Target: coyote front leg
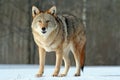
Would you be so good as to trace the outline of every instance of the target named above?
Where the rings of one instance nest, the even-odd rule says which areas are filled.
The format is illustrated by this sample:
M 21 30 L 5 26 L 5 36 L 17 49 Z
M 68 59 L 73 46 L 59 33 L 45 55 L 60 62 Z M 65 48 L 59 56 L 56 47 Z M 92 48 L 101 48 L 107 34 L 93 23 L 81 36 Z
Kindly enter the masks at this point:
M 62 52 L 64 51 L 58 50 L 56 52 L 56 62 L 55 69 L 53 75 L 54 76 L 58 76 L 60 69 L 60 68 L 62 61 L 63 53 Z
M 68 72 L 70 66 L 70 62 L 69 55 L 68 56 L 69 52 L 67 52 L 63 54 L 63 59 L 65 64 L 65 68 L 62 74 L 60 74 L 60 77 L 66 76 Z
M 39 65 L 39 70 L 36 76 L 39 77 L 41 77 L 42 76 L 44 72 L 44 68 L 45 60 L 46 53 L 44 49 L 39 47 L 39 63 L 40 67 Z

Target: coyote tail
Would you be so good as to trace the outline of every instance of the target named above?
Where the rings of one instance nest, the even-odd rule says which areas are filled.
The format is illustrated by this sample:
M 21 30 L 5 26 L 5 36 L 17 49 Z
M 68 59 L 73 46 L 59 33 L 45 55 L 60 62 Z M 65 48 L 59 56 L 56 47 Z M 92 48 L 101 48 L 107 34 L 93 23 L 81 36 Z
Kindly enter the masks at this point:
M 85 45 L 84 45 L 81 51 L 80 56 L 80 65 L 82 72 L 84 70 L 85 58 Z

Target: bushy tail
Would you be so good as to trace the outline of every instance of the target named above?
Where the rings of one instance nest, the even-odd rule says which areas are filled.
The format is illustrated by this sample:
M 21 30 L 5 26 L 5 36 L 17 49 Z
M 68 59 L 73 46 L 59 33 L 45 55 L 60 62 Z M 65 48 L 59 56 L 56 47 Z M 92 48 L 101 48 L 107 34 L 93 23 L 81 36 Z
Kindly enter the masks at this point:
M 85 45 L 84 45 L 81 51 L 80 56 L 80 62 L 81 70 L 83 71 L 84 70 L 85 58 Z

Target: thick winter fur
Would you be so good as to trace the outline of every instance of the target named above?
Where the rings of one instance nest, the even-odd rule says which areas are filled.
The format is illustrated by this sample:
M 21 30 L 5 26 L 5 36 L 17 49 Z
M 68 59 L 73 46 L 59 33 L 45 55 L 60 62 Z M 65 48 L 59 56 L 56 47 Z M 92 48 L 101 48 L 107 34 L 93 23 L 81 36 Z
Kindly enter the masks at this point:
M 38 7 L 33 6 L 32 9 L 33 22 L 32 23 L 32 31 L 34 38 L 34 40 L 38 46 L 39 50 L 39 62 L 40 66 L 39 70 L 37 74 L 38 77 L 40 77 L 42 76 L 44 71 L 44 67 L 45 61 L 46 51 L 48 52 L 55 51 L 56 53 L 56 62 L 55 69 L 53 73 L 53 76 L 58 76 L 60 70 L 61 63 L 63 58 L 65 64 L 65 68 L 62 74 L 59 75 L 60 76 L 66 76 L 70 66 L 69 53 L 71 50 L 73 54 L 75 59 L 76 65 L 75 77 L 76 76 L 80 76 L 80 68 L 84 69 L 83 68 L 84 66 L 85 52 L 86 38 L 85 33 L 84 26 L 81 19 L 79 19 L 74 16 L 66 14 L 62 15 L 57 15 L 56 12 L 56 6 L 54 6 L 48 10 L 46 11 L 42 11 L 37 8 Z

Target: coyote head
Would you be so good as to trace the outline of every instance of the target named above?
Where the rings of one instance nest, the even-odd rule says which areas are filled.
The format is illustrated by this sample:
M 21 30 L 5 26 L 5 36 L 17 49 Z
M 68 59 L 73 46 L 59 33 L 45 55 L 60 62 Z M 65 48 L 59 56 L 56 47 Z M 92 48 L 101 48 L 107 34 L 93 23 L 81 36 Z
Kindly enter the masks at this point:
M 41 34 L 39 35 L 48 35 L 54 30 L 57 28 L 57 23 L 55 18 L 56 16 L 56 6 L 51 7 L 49 10 L 43 11 L 39 10 L 37 7 L 33 6 L 32 9 L 32 14 L 33 18 L 32 27 L 33 28 L 38 32 Z

